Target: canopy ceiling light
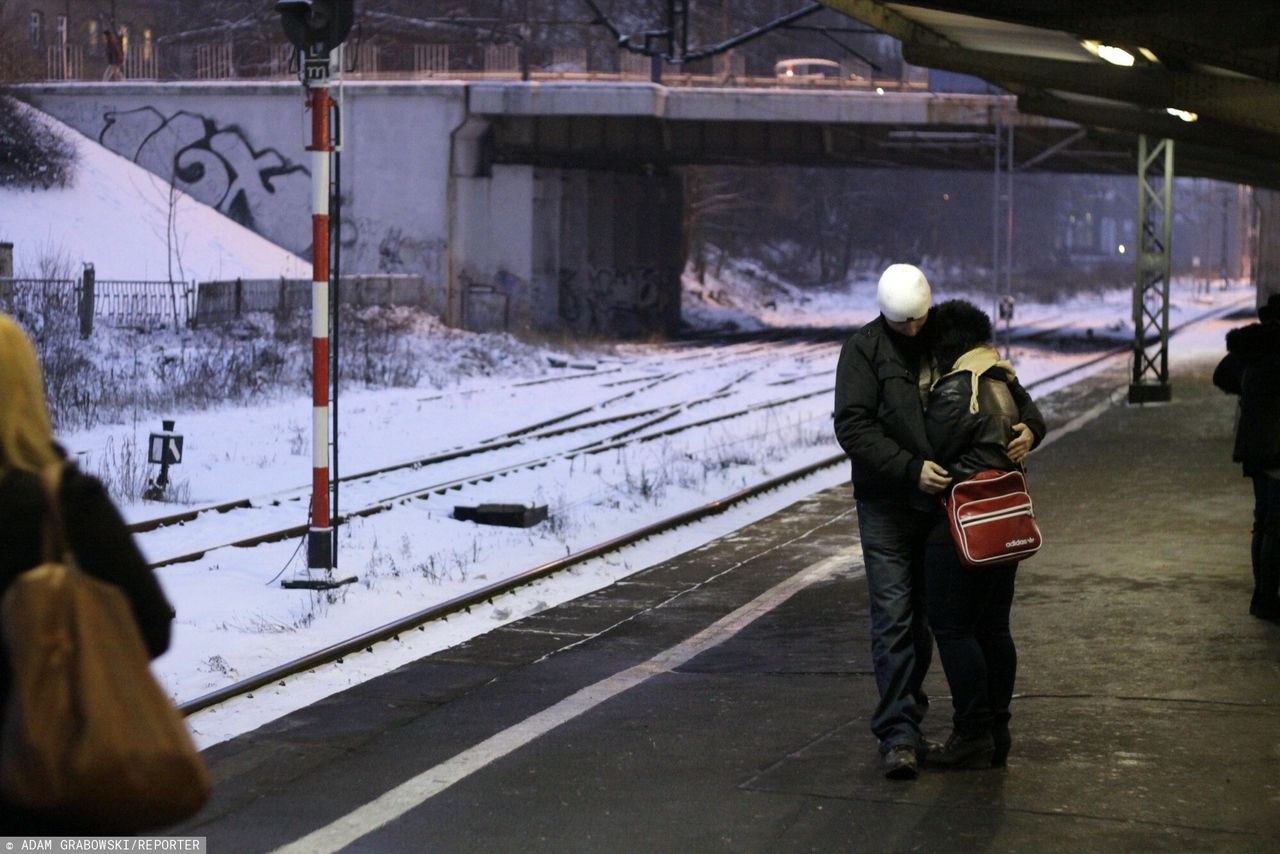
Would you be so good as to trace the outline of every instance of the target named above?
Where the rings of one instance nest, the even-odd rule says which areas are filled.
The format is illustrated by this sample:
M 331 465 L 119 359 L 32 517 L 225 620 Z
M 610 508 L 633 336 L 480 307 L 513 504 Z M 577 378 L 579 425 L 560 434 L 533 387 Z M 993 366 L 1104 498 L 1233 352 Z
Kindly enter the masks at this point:
M 1170 115 L 1178 118 L 1185 122 L 1194 122 L 1198 120 L 1198 113 L 1172 107 L 1168 107 L 1165 111 Z
M 1132 67 L 1135 62 L 1135 57 L 1130 51 L 1117 47 L 1100 43 L 1094 40 L 1085 39 L 1081 41 L 1081 45 L 1092 54 L 1114 65 L 1126 67 Z

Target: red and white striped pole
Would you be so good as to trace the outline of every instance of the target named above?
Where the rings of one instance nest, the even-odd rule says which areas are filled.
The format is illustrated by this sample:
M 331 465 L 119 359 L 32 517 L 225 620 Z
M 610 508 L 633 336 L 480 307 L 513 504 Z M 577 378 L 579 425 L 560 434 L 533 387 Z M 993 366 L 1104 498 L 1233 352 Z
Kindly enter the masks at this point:
M 329 460 L 329 361 L 330 155 L 332 151 L 330 122 L 331 104 L 327 80 L 308 86 L 309 108 L 311 112 L 312 143 L 307 148 L 311 153 L 312 220 L 313 242 L 312 313 L 313 375 L 313 488 L 310 526 L 308 536 L 308 569 L 329 572 L 333 569 L 332 529 L 330 513 Z

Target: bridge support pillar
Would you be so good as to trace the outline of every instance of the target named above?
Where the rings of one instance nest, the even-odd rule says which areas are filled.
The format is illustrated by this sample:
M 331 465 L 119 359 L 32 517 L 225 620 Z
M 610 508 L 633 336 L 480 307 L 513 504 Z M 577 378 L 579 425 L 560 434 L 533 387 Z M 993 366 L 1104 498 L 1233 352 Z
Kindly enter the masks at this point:
M 1257 290 L 1257 302 L 1259 306 L 1265 304 L 1271 294 L 1280 293 L 1280 192 L 1255 187 L 1253 193 L 1255 208 L 1255 225 L 1257 237 L 1256 260 L 1252 270 Z
M 473 330 L 562 331 L 608 337 L 635 338 L 669 334 L 678 327 L 684 250 L 681 241 L 682 199 L 678 176 L 494 164 L 481 173 L 453 177 L 450 253 L 449 323 Z

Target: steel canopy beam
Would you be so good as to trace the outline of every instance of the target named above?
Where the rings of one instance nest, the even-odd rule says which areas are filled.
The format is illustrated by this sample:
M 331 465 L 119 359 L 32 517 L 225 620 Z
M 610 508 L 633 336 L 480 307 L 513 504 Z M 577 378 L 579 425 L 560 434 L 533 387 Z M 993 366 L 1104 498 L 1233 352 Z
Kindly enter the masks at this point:
M 1088 103 L 1043 95 L 1025 95 L 1018 98 L 1018 111 L 1075 122 L 1088 126 L 1178 140 L 1180 144 L 1178 154 L 1180 174 L 1196 173 L 1202 177 L 1212 177 L 1239 183 L 1256 183 L 1271 187 L 1280 187 L 1280 165 L 1272 153 L 1280 149 L 1280 138 L 1229 128 L 1214 122 L 1185 122 L 1162 113 L 1154 113 L 1119 105 Z
M 1131 107 L 1122 103 L 1087 102 L 1074 99 L 1055 97 L 1045 92 L 1018 96 L 1018 111 L 1089 125 L 1108 127 L 1155 136 L 1174 138 L 1186 142 L 1214 147 L 1230 146 L 1230 151 L 1256 159 L 1259 164 L 1275 161 L 1275 152 L 1280 151 L 1280 135 L 1252 132 L 1209 119 L 1187 123 L 1163 112 Z
M 1230 71 L 1280 81 L 1280 62 L 1275 51 L 1276 34 L 1280 32 L 1280 4 L 1238 0 L 1226 10 L 1204 2 L 1167 2 L 1157 7 L 1147 2 L 1112 2 L 1104 5 L 1092 0 L 951 0 L 947 2 L 919 2 L 915 0 L 900 0 L 896 5 L 945 11 L 990 20 L 1059 31 L 1114 44 L 1146 47 L 1160 56 L 1208 64 Z M 830 1 L 827 5 L 839 9 L 839 4 Z
M 1042 89 L 1055 89 L 1157 108 L 1177 107 L 1236 126 L 1280 135 L 1280 85 L 1267 81 L 1225 76 L 1176 72 L 1153 66 L 1123 68 L 1092 62 L 1076 62 L 908 42 L 903 42 L 903 56 L 909 63 L 969 74 L 990 80 L 1011 80 Z

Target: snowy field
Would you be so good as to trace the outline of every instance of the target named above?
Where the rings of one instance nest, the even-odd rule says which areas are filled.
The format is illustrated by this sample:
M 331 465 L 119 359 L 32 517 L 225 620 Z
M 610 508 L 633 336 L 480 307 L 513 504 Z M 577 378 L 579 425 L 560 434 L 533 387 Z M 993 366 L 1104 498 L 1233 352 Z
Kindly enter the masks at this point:
M 565 354 L 521 344 L 505 336 L 470 336 L 425 322 L 407 333 L 414 357 L 436 369 L 412 388 L 343 388 L 339 410 L 342 473 L 370 470 L 509 435 L 579 409 L 593 411 L 561 426 L 605 415 L 631 418 L 567 435 L 538 437 L 481 455 L 342 486 L 342 510 L 392 502 L 393 509 L 344 524 L 339 537 L 339 576 L 355 575 L 357 582 L 331 592 L 287 591 L 279 582 L 305 574 L 303 541 L 211 550 L 198 560 L 162 567 L 157 575 L 177 609 L 173 647 L 154 667 L 175 698 L 183 702 L 482 586 L 838 453 L 831 429 L 831 393 L 839 344 L 793 341 L 762 350 L 753 345 L 620 345 Z M 143 447 L 162 417 L 174 419 L 185 438 L 184 461 L 170 472 L 181 503 L 124 502 L 125 517 L 135 522 L 230 499 L 253 498 L 255 507 L 137 536 L 144 553 L 154 562 L 273 527 L 305 524 L 311 472 L 310 389 L 281 389 L 264 403 L 189 411 L 134 412 L 128 420 L 58 437 L 88 471 L 103 471 L 124 447 Z M 0 188 L 0 239 L 96 265 L 100 278 L 163 275 L 179 245 L 185 277 L 308 275 L 304 263 L 184 196 L 170 206 L 166 184 L 77 136 L 83 166 L 73 186 L 44 192 Z M 201 745 L 213 744 L 397 666 L 595 589 L 766 516 L 813 492 L 847 480 L 843 463 L 715 517 L 576 567 L 363 654 L 194 715 L 189 721 Z M 686 278 L 684 317 L 696 329 L 855 327 L 875 317 L 873 280 L 826 292 L 801 291 L 742 267 L 702 283 Z M 1014 344 L 1010 354 L 1024 384 L 1051 376 L 1131 337 L 1129 292 L 1117 290 L 1055 304 L 1018 306 L 1014 334 L 1056 329 L 1085 345 L 1070 352 Z M 529 530 L 485 527 L 452 519 L 453 505 L 483 502 L 546 504 L 552 518 Z M 1229 305 L 1252 306 L 1252 291 L 1237 287 L 1205 294 L 1178 282 L 1171 305 L 1171 325 Z M 1173 338 L 1171 354 L 1176 361 L 1219 357 L 1229 322 L 1209 320 Z M 395 502 L 395 496 L 545 455 L 549 463 L 437 496 Z M 572 451 L 645 422 L 637 413 L 652 410 L 666 418 L 650 430 L 689 429 L 594 455 Z M 156 332 L 135 344 L 166 351 L 191 347 L 184 333 Z M 989 310 L 989 294 L 953 292 L 935 282 L 935 300 L 964 295 Z M 1040 397 L 1114 360 L 1033 390 Z M 705 428 L 690 426 L 709 416 L 748 410 Z M 796 398 L 785 405 L 749 409 L 785 397 Z M 134 352 L 119 352 L 123 377 Z

